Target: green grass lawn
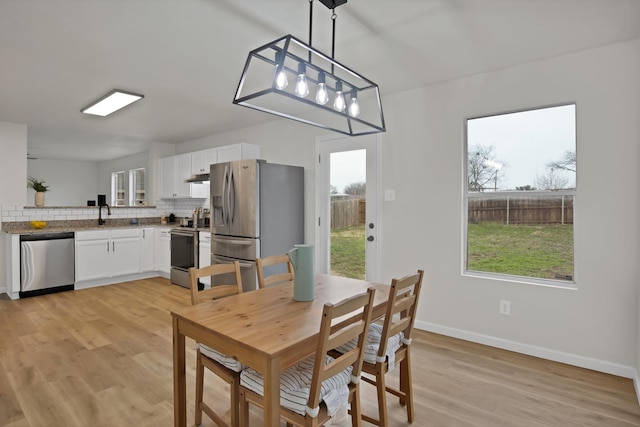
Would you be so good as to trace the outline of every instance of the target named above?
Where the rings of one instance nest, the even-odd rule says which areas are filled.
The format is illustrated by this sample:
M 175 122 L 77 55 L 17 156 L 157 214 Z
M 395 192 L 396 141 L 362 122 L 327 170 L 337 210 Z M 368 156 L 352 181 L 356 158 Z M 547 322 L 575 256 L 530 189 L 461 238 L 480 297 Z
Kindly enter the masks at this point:
M 331 231 L 331 248 L 330 252 L 331 260 L 331 274 L 352 278 L 361 279 L 365 279 L 365 227 L 362 225 Z
M 496 223 L 483 223 L 479 224 L 470 224 L 468 230 L 468 270 L 500 273 L 521 276 L 552 279 L 571 280 L 573 273 L 573 227 L 569 225 L 507 225 Z M 365 279 L 365 229 L 363 225 L 331 231 L 331 273 L 345 277 Z
M 468 228 L 468 269 L 477 271 L 492 272 L 531 277 L 553 279 L 571 280 L 573 276 L 573 225 L 506 225 L 498 223 L 481 223 L 479 224 L 470 224 Z

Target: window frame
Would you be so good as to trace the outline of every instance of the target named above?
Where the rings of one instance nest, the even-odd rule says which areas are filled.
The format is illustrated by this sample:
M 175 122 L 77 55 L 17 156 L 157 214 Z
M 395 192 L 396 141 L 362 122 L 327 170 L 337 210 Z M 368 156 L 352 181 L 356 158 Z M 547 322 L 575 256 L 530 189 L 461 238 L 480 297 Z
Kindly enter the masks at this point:
M 116 171 L 111 173 L 111 206 L 126 206 L 126 176 L 125 171 Z M 117 185 L 118 183 L 118 176 L 122 176 L 122 194 L 123 196 L 120 200 L 118 197 L 118 193 L 119 189 Z M 118 204 L 121 199 L 122 204 Z
M 469 214 L 469 198 L 478 198 L 482 196 L 475 196 L 469 197 L 469 194 L 483 194 L 483 192 L 468 192 L 469 133 L 468 124 L 470 120 L 493 117 L 503 115 L 527 112 L 557 107 L 574 105 L 575 151 L 577 159 L 578 152 L 578 129 L 577 125 L 578 109 L 577 102 L 569 102 L 507 111 L 496 113 L 467 117 L 463 119 L 463 148 L 462 193 L 462 211 L 461 276 L 488 279 L 517 283 L 575 290 L 578 289 L 578 280 L 576 268 L 576 207 L 578 181 L 577 160 L 576 163 L 576 179 L 574 188 L 558 190 L 510 191 L 490 191 L 485 193 L 496 198 L 496 194 L 507 196 L 511 193 L 530 194 L 569 195 L 573 197 L 573 265 L 573 272 L 571 280 L 552 279 L 476 270 L 467 269 L 468 261 L 468 236 Z
M 147 183 L 146 168 L 144 167 L 140 167 L 129 170 L 129 206 L 143 206 L 145 203 L 147 194 L 146 181 Z M 142 171 L 144 177 L 143 184 L 143 189 L 141 190 L 144 195 L 142 199 L 138 200 L 136 196 L 137 196 L 137 191 L 136 187 L 138 183 L 137 176 L 137 172 Z

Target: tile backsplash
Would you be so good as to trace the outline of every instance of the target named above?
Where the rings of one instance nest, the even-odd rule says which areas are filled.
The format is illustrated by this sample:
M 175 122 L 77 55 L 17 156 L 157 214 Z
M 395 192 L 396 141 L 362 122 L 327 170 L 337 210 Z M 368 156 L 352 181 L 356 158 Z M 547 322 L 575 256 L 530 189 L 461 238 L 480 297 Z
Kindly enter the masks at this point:
M 17 222 L 37 220 L 52 221 L 61 221 L 94 219 L 98 218 L 98 207 L 43 207 L 39 208 L 19 205 L 1 205 L 0 210 L 0 222 Z M 173 200 L 162 200 L 154 207 L 111 207 L 111 218 L 142 218 L 159 217 L 173 213 L 176 217 L 191 216 L 193 209 L 201 207 L 209 208 L 209 199 L 175 199 Z M 102 216 L 106 215 L 105 209 Z

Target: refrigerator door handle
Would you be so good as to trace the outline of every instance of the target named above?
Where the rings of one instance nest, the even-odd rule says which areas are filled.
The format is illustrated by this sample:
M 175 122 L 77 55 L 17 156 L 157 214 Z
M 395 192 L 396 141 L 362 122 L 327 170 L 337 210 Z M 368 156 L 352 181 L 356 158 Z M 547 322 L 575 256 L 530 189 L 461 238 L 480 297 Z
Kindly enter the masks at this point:
M 235 260 L 232 259 L 215 256 L 213 256 L 212 259 L 213 261 L 217 261 L 217 263 L 231 263 Z M 241 268 L 252 268 L 254 265 L 252 263 L 246 262 L 240 262 L 239 260 L 239 264 Z
M 233 168 L 230 168 L 229 175 L 230 173 L 229 186 L 229 198 L 230 220 L 230 227 L 234 223 L 235 219 L 236 192 L 235 177 L 233 172 Z
M 228 213 L 229 206 L 228 193 L 228 186 L 229 176 L 228 171 L 229 165 L 225 164 L 224 176 L 223 183 L 223 191 L 222 214 L 222 220 L 228 230 L 229 226 Z
M 214 236 L 213 238 L 212 236 L 212 241 L 217 242 L 228 244 L 241 245 L 246 246 L 250 246 L 254 243 L 250 240 L 229 239 L 226 238 L 222 239 L 223 238 L 218 238 Z

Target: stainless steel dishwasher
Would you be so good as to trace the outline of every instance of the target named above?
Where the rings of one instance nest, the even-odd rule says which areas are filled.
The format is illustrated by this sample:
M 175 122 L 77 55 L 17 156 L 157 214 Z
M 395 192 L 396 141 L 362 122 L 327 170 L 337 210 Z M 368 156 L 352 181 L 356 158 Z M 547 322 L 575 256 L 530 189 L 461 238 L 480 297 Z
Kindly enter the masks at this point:
M 37 233 L 20 236 L 21 248 L 21 288 L 19 294 L 21 298 L 74 289 L 75 275 L 74 232 L 58 232 L 56 233 Z

